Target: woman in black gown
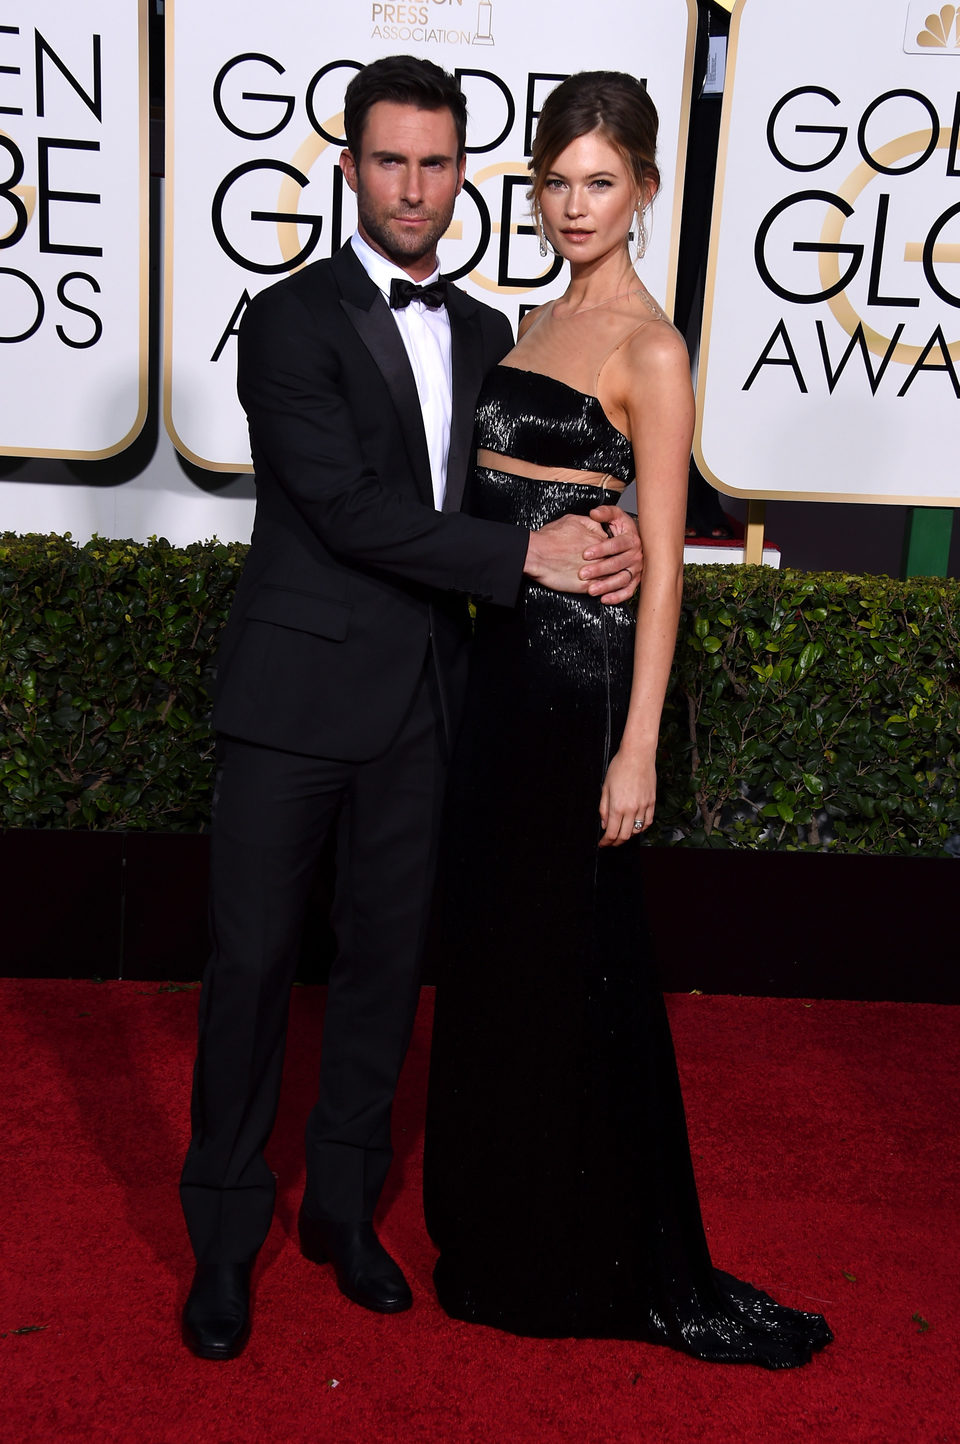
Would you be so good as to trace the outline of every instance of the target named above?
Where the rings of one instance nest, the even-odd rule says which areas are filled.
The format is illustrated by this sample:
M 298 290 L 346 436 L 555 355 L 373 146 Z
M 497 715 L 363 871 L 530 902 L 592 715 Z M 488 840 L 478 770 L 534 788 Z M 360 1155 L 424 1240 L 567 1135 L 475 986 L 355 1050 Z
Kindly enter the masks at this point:
M 822 1317 L 790 1310 L 712 1266 L 702 1226 L 670 1033 L 640 907 L 642 851 L 628 842 L 654 815 L 656 737 L 680 611 L 685 497 L 693 408 L 685 345 L 636 276 L 627 245 L 656 189 L 656 110 L 633 77 L 604 72 L 574 75 L 551 94 L 541 113 L 532 164 L 537 225 L 572 268 L 566 294 L 525 318 L 518 345 L 488 380 L 478 406 L 478 456 L 469 508 L 476 514 L 530 526 L 611 501 L 635 475 L 645 570 L 638 611 L 526 583 L 516 610 L 480 607 L 466 719 L 453 770 L 444 856 L 444 972 L 438 988 L 425 1158 L 426 1222 L 441 1252 L 434 1276 L 441 1304 L 452 1316 L 528 1335 L 626 1337 L 666 1343 L 705 1359 L 787 1368 L 804 1362 L 832 1337 Z

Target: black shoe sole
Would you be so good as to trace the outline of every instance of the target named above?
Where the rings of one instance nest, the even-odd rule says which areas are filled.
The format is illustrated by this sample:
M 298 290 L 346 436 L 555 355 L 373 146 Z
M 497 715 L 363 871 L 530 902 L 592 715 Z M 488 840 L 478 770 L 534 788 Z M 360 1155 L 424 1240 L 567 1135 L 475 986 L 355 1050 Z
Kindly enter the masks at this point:
M 182 1342 L 198 1358 L 213 1361 L 225 1361 L 235 1358 L 242 1353 L 249 1339 L 250 1330 L 249 1326 L 228 1346 L 222 1347 L 202 1344 L 188 1328 L 184 1327 L 182 1331 Z
M 403 1312 L 411 1308 L 413 1300 L 404 1298 L 388 1301 L 376 1301 L 367 1296 L 360 1295 L 341 1284 L 338 1278 L 337 1282 L 340 1292 L 350 1301 L 368 1310 L 385 1314 L 391 1314 Z

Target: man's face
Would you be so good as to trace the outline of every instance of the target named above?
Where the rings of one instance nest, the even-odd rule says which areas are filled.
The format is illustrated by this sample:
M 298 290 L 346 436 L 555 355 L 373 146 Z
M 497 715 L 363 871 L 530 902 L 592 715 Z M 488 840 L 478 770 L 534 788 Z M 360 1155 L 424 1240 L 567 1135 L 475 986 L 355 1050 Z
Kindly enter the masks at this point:
M 464 182 L 465 156 L 457 160 L 457 136 L 454 120 L 448 108 L 432 111 L 397 102 L 379 101 L 370 108 L 363 133 L 359 162 L 347 149 L 340 154 L 340 165 L 348 185 L 356 193 L 360 234 L 374 249 L 408 272 L 415 281 L 425 278 L 435 268 L 437 242 L 450 226 L 455 200 Z

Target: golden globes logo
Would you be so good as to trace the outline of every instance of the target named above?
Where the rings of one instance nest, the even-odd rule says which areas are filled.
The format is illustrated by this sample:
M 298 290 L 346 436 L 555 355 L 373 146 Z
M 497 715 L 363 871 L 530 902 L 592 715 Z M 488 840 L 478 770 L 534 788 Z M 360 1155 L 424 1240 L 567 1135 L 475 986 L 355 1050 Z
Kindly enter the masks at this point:
M 244 52 L 224 61 L 213 83 L 212 101 L 219 122 L 230 134 L 264 149 L 227 171 L 212 196 L 211 224 L 218 247 L 240 270 L 265 277 L 297 270 L 316 253 L 322 234 L 327 255 L 337 251 L 345 238 L 343 177 L 336 159 L 344 141 L 342 108 L 344 88 L 362 64 L 354 59 L 333 59 L 314 72 L 301 96 L 278 81 L 288 72 L 280 59 L 267 54 Z M 522 295 L 550 284 L 560 272 L 562 260 L 554 256 L 546 266 L 528 246 L 537 232 L 528 221 L 526 195 L 530 182 L 525 160 L 499 160 L 477 167 L 464 182 L 459 218 L 454 220 L 445 240 L 456 242 L 456 263 L 443 265 L 446 278 L 455 281 L 468 277 L 477 286 L 498 294 Z M 471 114 L 487 111 L 486 125 L 472 119 L 467 148 L 470 158 L 497 150 L 512 135 L 525 156 L 529 154 L 541 99 L 563 77 L 551 72 L 528 71 L 517 93 L 500 77 L 485 69 L 457 67 L 455 74 L 471 95 L 488 103 L 471 107 Z M 244 287 L 214 346 L 211 362 L 219 362 L 251 297 Z M 480 270 L 488 262 L 492 275 Z
M 35 85 L 10 92 L 25 104 L 0 104 L 0 114 L 22 116 L 32 100 L 36 120 L 54 133 L 36 136 L 35 154 L 26 155 L 23 137 L 0 128 L 0 256 L 20 261 L 18 265 L 0 264 L 0 344 L 17 344 L 31 340 L 52 312 L 52 298 L 31 272 L 33 256 L 81 257 L 98 275 L 87 269 L 64 270 L 54 289 L 61 319 L 55 325 L 55 334 L 64 346 L 82 351 L 98 344 L 104 330 L 94 297 L 102 291 L 98 276 L 105 273 L 92 262 L 104 256 L 103 246 L 89 243 L 102 214 L 101 192 L 67 188 L 62 176 L 71 174 L 71 159 L 78 176 L 91 177 L 87 184 L 102 184 L 98 165 L 101 149 L 99 137 L 103 110 L 103 82 L 100 35 L 89 35 L 89 73 L 76 74 L 50 41 L 35 29 L 31 46 L 17 26 L 0 26 L 8 46 L 4 57 L 22 59 L 32 51 Z M 61 117 L 57 80 L 68 84 L 86 134 L 55 134 L 68 126 Z M 0 73 L 18 79 L 26 66 L 10 64 L 0 66 Z M 28 166 L 36 164 L 36 185 L 22 183 Z M 78 214 L 88 217 L 94 207 L 97 221 L 74 219 Z
M 926 223 L 921 219 L 923 206 L 942 207 L 943 185 L 932 173 L 939 170 L 946 181 L 960 179 L 960 91 L 950 125 L 943 125 L 933 101 L 916 90 L 898 89 L 885 92 L 867 104 L 856 124 L 825 124 L 824 108 L 841 108 L 841 98 L 820 86 L 802 86 L 779 98 L 767 122 L 767 145 L 780 166 L 791 172 L 815 172 L 831 166 L 855 137 L 859 162 L 835 188 L 796 189 L 771 206 L 758 227 L 753 251 L 757 272 L 767 290 L 797 308 L 825 303 L 851 340 L 841 354 L 833 354 L 822 319 L 814 322 L 826 386 L 831 395 L 855 353 L 871 393 L 875 396 L 892 362 L 911 368 L 894 394 L 903 398 L 922 374 L 945 372 L 956 398 L 960 399 L 960 339 L 949 339 L 942 324 L 908 341 L 903 337 L 923 302 L 928 315 L 932 302 L 945 324 L 960 305 L 960 290 L 950 273 L 960 260 L 957 240 L 960 200 L 948 205 Z M 789 325 L 780 319 L 741 389 L 749 391 L 766 367 L 788 367 L 801 393 L 810 390 L 795 341 L 802 323 L 802 314 L 795 311 Z M 879 124 L 898 125 L 913 110 L 923 126 L 878 144 L 870 138 Z M 816 255 L 818 285 L 811 289 L 789 258 L 791 253 Z M 898 259 L 918 269 L 898 295 L 890 277 Z M 810 206 L 825 210 L 818 239 L 808 239 Z M 817 136 L 816 150 L 804 149 L 800 143 L 805 136 Z M 955 7 L 946 7 L 935 20 L 956 19 Z M 960 331 L 960 322 L 955 317 L 952 332 Z

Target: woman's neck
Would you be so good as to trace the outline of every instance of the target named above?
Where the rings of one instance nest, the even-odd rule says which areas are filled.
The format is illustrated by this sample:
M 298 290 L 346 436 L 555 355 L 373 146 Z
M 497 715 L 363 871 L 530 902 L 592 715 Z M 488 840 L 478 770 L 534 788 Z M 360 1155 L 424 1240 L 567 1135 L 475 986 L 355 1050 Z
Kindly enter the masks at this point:
M 571 262 L 570 279 L 566 290 L 554 307 L 564 314 L 574 314 L 579 311 L 599 306 L 638 289 L 639 280 L 625 248 L 598 261 L 581 265 Z

